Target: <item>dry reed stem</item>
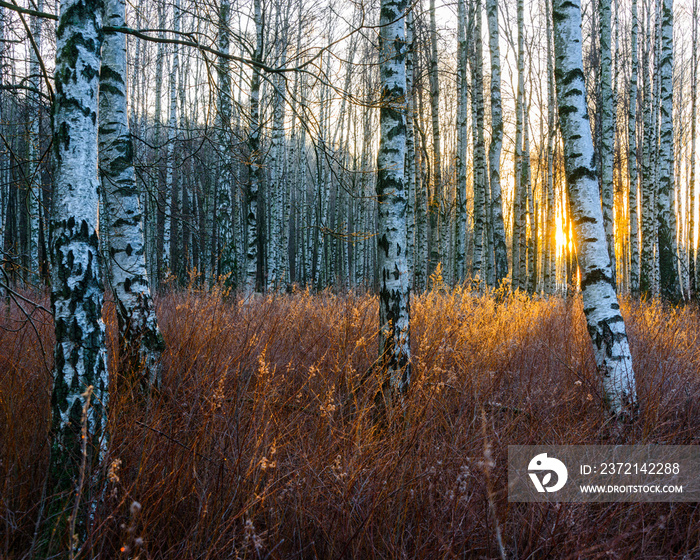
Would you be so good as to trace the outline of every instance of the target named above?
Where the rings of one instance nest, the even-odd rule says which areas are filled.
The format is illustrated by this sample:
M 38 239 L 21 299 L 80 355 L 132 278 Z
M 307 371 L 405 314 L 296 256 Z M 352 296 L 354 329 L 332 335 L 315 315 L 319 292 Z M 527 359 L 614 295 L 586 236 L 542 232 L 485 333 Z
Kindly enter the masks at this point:
M 691 557 L 700 553 L 700 512 L 696 504 L 520 504 L 507 502 L 507 444 L 588 444 L 617 442 L 600 401 L 580 300 L 511 298 L 498 306 L 491 297 L 461 289 L 427 293 L 413 299 L 414 382 L 405 400 L 401 429 L 377 430 L 371 416 L 379 378 L 357 386 L 376 356 L 377 299 L 368 295 L 298 292 L 290 295 L 266 296 L 244 306 L 218 288 L 210 293 L 174 292 L 157 300 L 159 319 L 168 348 L 164 360 L 162 393 L 145 408 L 114 392 L 110 397 L 111 457 L 122 462 L 91 530 L 92 553 L 117 558 L 125 542 L 139 542 L 139 558 L 500 558 L 494 527 L 499 527 L 507 554 L 517 558 L 572 557 Z M 49 378 L 32 332 L 22 327 L 14 333 L 0 329 L 0 512 L 3 558 L 20 558 L 30 545 L 47 458 Z M 699 444 L 700 425 L 700 347 L 697 308 L 673 309 L 627 301 L 623 305 L 636 366 L 642 410 L 639 422 L 624 435 L 627 443 Z M 116 347 L 113 309 L 106 310 L 111 348 Z M 47 348 L 52 344 L 49 322 L 39 329 Z M 485 445 L 491 446 L 493 466 L 483 469 Z M 136 529 L 129 508 L 135 500 L 141 505 Z M 13 328 L 22 316 L 12 311 L 2 324 Z M 127 540 L 124 527 L 134 527 Z

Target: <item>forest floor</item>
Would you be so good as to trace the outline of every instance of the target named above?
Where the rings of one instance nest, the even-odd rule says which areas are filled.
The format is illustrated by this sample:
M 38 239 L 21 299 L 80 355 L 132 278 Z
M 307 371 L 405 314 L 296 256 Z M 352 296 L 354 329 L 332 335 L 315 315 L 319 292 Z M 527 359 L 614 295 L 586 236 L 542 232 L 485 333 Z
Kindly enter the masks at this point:
M 378 302 L 368 295 L 301 292 L 261 298 L 245 305 L 218 289 L 211 292 L 184 291 L 161 296 L 157 302 L 159 320 L 166 342 L 162 391 L 146 404 L 113 387 L 110 398 L 110 481 L 96 511 L 83 554 L 105 558 L 357 558 L 499 558 L 498 531 L 510 558 L 700 558 L 700 506 L 696 503 L 645 503 L 541 504 L 507 502 L 507 445 L 631 443 L 700 444 L 700 313 L 696 307 L 667 308 L 657 303 L 622 302 L 636 371 L 641 410 L 639 420 L 622 434 L 612 428 L 602 405 L 580 299 L 511 297 L 499 306 L 492 297 L 463 290 L 434 291 L 412 299 L 413 380 L 402 406 L 378 427 L 372 406 L 379 379 L 371 371 L 376 352 Z M 32 544 L 47 469 L 52 325 L 47 313 L 35 310 L 30 324 L 15 304 L 0 315 L 0 557 L 22 558 Z M 113 305 L 105 313 L 110 345 L 116 345 Z

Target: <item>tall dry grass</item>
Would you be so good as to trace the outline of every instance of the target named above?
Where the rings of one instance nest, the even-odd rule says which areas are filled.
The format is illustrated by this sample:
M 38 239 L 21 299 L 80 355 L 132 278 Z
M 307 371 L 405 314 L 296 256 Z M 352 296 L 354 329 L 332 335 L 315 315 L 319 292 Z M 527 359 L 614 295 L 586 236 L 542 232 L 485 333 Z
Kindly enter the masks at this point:
M 300 292 L 262 298 L 246 305 L 218 289 L 210 293 L 173 293 L 158 300 L 159 319 L 167 344 L 162 391 L 146 405 L 111 391 L 110 480 L 81 553 L 104 558 L 498 558 L 497 531 L 509 556 L 519 558 L 700 558 L 700 510 L 697 504 L 517 504 L 507 502 L 506 458 L 508 444 L 700 443 L 700 314 L 695 307 L 672 308 L 626 301 L 623 306 L 635 362 L 642 408 L 639 422 L 622 435 L 610 426 L 602 406 L 580 300 L 511 298 L 499 306 L 492 297 L 461 290 L 432 292 L 413 299 L 413 383 L 404 403 L 379 429 L 371 408 L 379 380 L 371 373 L 376 351 L 377 299 L 367 295 Z M 51 323 L 38 315 L 36 333 L 15 307 L 2 311 L 0 338 L 0 530 L 3 558 L 21 558 L 32 544 L 46 470 L 50 380 L 41 346 L 51 349 Z M 106 312 L 111 346 L 115 344 L 113 309 Z

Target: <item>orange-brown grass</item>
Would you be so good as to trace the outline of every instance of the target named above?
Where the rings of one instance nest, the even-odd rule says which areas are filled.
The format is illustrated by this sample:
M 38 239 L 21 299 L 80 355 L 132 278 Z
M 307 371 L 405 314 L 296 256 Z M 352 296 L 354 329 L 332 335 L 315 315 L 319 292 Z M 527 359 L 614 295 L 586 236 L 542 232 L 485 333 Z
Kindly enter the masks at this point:
M 499 558 L 496 531 L 500 531 L 507 554 L 519 558 L 687 558 L 700 556 L 700 511 L 697 504 L 516 504 L 507 502 L 507 448 L 508 444 L 700 443 L 700 313 L 692 306 L 678 309 L 627 301 L 623 305 L 636 366 L 641 406 L 639 422 L 622 434 L 610 424 L 602 406 L 580 300 L 511 298 L 499 306 L 493 297 L 462 290 L 432 292 L 412 299 L 413 377 L 410 392 L 378 425 L 372 407 L 379 381 L 372 367 L 376 352 L 378 299 L 367 295 L 300 292 L 260 298 L 245 304 L 217 289 L 210 293 L 173 293 L 158 299 L 159 320 L 167 343 L 162 391 L 146 404 L 111 391 L 111 481 L 95 516 L 85 556 L 155 558 Z M 0 333 L 0 456 L 2 557 L 22 557 L 32 542 L 46 468 L 50 381 L 37 337 L 51 349 L 50 323 L 42 316 L 36 333 L 14 307 L 3 314 Z M 113 308 L 106 312 L 111 347 L 115 346 Z

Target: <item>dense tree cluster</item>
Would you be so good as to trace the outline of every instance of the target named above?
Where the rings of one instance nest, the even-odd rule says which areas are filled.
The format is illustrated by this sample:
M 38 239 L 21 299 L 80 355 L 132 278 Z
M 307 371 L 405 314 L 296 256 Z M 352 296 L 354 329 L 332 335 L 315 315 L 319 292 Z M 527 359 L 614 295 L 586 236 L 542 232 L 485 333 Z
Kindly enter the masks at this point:
M 260 291 L 291 286 L 378 286 L 376 177 L 380 106 L 379 6 L 270 0 L 249 3 L 179 1 L 128 5 L 127 95 L 138 192 L 143 207 L 146 260 L 150 284 L 158 288 L 225 278 L 229 285 Z M 412 3 L 405 17 L 407 85 L 407 255 L 413 290 L 425 289 L 440 262 L 440 277 L 450 284 L 473 278 L 494 287 L 507 278 L 515 289 L 551 293 L 576 284 L 577 270 L 554 89 L 552 29 L 547 3 L 458 1 L 454 4 Z M 677 300 L 690 297 L 696 283 L 695 141 L 697 62 L 697 6 L 600 0 L 583 8 L 583 58 L 607 241 L 618 289 Z M 3 271 L 12 280 L 48 283 L 49 214 L 54 184 L 50 114 L 55 33 L 49 17 L 56 7 L 31 2 L 19 10 L 2 7 L 2 142 L 0 158 Z

